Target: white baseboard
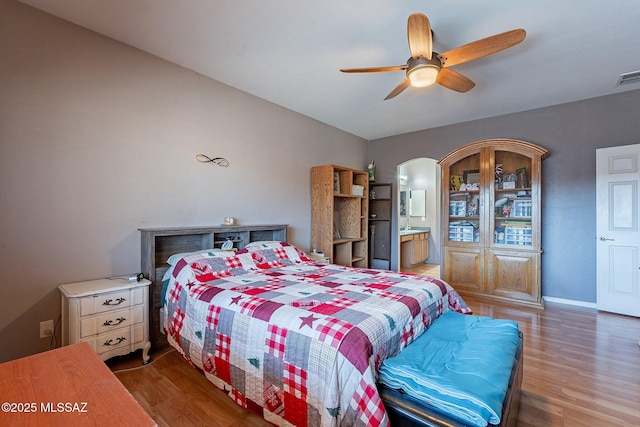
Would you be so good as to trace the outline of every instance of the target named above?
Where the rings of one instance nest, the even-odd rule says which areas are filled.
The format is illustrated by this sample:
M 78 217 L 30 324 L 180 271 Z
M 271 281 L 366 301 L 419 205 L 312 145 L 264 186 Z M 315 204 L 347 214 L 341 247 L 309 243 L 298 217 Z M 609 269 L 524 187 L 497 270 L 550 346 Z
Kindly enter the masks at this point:
M 550 302 L 555 303 L 570 305 L 583 307 L 595 309 L 597 308 L 596 303 L 588 302 L 584 301 L 572 300 L 547 296 L 543 296 L 543 300 L 546 302 Z

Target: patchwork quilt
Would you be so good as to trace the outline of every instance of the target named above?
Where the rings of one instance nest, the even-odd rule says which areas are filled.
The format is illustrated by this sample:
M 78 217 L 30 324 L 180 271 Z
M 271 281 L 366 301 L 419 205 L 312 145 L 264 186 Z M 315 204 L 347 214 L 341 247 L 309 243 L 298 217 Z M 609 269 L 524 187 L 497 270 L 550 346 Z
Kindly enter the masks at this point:
M 381 362 L 397 354 L 426 330 L 438 316 L 451 310 L 466 314 L 471 312 L 459 295 L 446 283 L 437 279 L 404 273 L 321 264 L 310 260 L 296 247 L 280 242 L 264 242 L 236 252 L 210 251 L 184 255 L 174 263 L 165 277 L 165 332 L 171 345 L 238 404 L 278 426 L 386 426 L 389 420 L 375 386 Z

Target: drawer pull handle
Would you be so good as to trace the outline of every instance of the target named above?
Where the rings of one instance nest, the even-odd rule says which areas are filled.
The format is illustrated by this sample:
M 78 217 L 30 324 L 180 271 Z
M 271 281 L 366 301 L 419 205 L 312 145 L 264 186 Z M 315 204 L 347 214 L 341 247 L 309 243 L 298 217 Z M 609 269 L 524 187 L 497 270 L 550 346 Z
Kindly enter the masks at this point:
M 117 345 L 126 340 L 126 338 L 124 337 L 120 337 L 115 340 L 115 344 L 113 339 L 110 339 L 104 342 L 103 346 L 112 346 Z
M 122 317 L 116 319 L 115 324 L 113 320 L 108 320 L 103 323 L 103 326 L 116 326 L 126 321 L 126 318 Z
M 116 301 L 114 304 L 112 299 L 107 299 L 109 300 L 104 301 L 102 305 L 109 306 L 113 306 L 118 305 L 126 301 L 127 300 L 123 297 L 121 297 L 114 300 Z

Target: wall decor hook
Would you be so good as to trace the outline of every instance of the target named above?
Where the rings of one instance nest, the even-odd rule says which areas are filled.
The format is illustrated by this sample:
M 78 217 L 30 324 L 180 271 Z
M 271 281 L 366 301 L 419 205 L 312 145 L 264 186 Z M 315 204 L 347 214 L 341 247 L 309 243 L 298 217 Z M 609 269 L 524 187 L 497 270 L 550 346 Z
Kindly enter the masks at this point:
M 218 157 L 212 158 L 204 154 L 197 154 L 195 159 L 199 162 L 204 163 L 209 163 L 216 164 L 219 166 L 224 167 L 228 167 L 230 162 L 226 159 L 222 157 Z

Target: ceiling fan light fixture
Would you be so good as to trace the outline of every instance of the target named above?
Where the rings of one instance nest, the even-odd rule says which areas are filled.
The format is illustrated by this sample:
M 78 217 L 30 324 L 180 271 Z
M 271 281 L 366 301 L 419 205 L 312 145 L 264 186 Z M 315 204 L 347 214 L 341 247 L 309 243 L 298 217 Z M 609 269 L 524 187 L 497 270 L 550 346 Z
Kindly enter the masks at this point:
M 406 74 L 412 86 L 420 88 L 429 86 L 435 83 L 439 72 L 441 68 L 441 62 L 436 52 L 434 53 L 431 60 L 422 56 L 409 58 L 407 62 L 407 67 Z
M 430 64 L 424 64 L 408 70 L 407 75 L 410 81 L 412 86 L 417 87 L 426 87 L 431 85 L 435 83 L 437 77 L 440 69 L 436 65 Z
M 463 75 L 453 70 L 449 67 L 478 59 L 500 51 L 522 42 L 526 36 L 526 31 L 522 29 L 516 29 L 491 36 L 454 48 L 441 54 L 433 51 L 433 34 L 428 18 L 420 13 L 410 14 L 407 24 L 407 35 L 411 57 L 407 60 L 407 64 L 401 66 L 373 67 L 350 69 L 340 69 L 340 71 L 350 73 L 356 72 L 363 73 L 396 71 L 405 70 L 406 77 L 383 99 L 388 100 L 395 97 L 409 87 L 423 88 L 437 83 L 446 88 L 461 93 L 465 93 L 474 88 L 475 83 Z M 626 83 L 625 79 L 621 78 L 619 84 Z M 628 83 L 636 80 L 629 78 Z

